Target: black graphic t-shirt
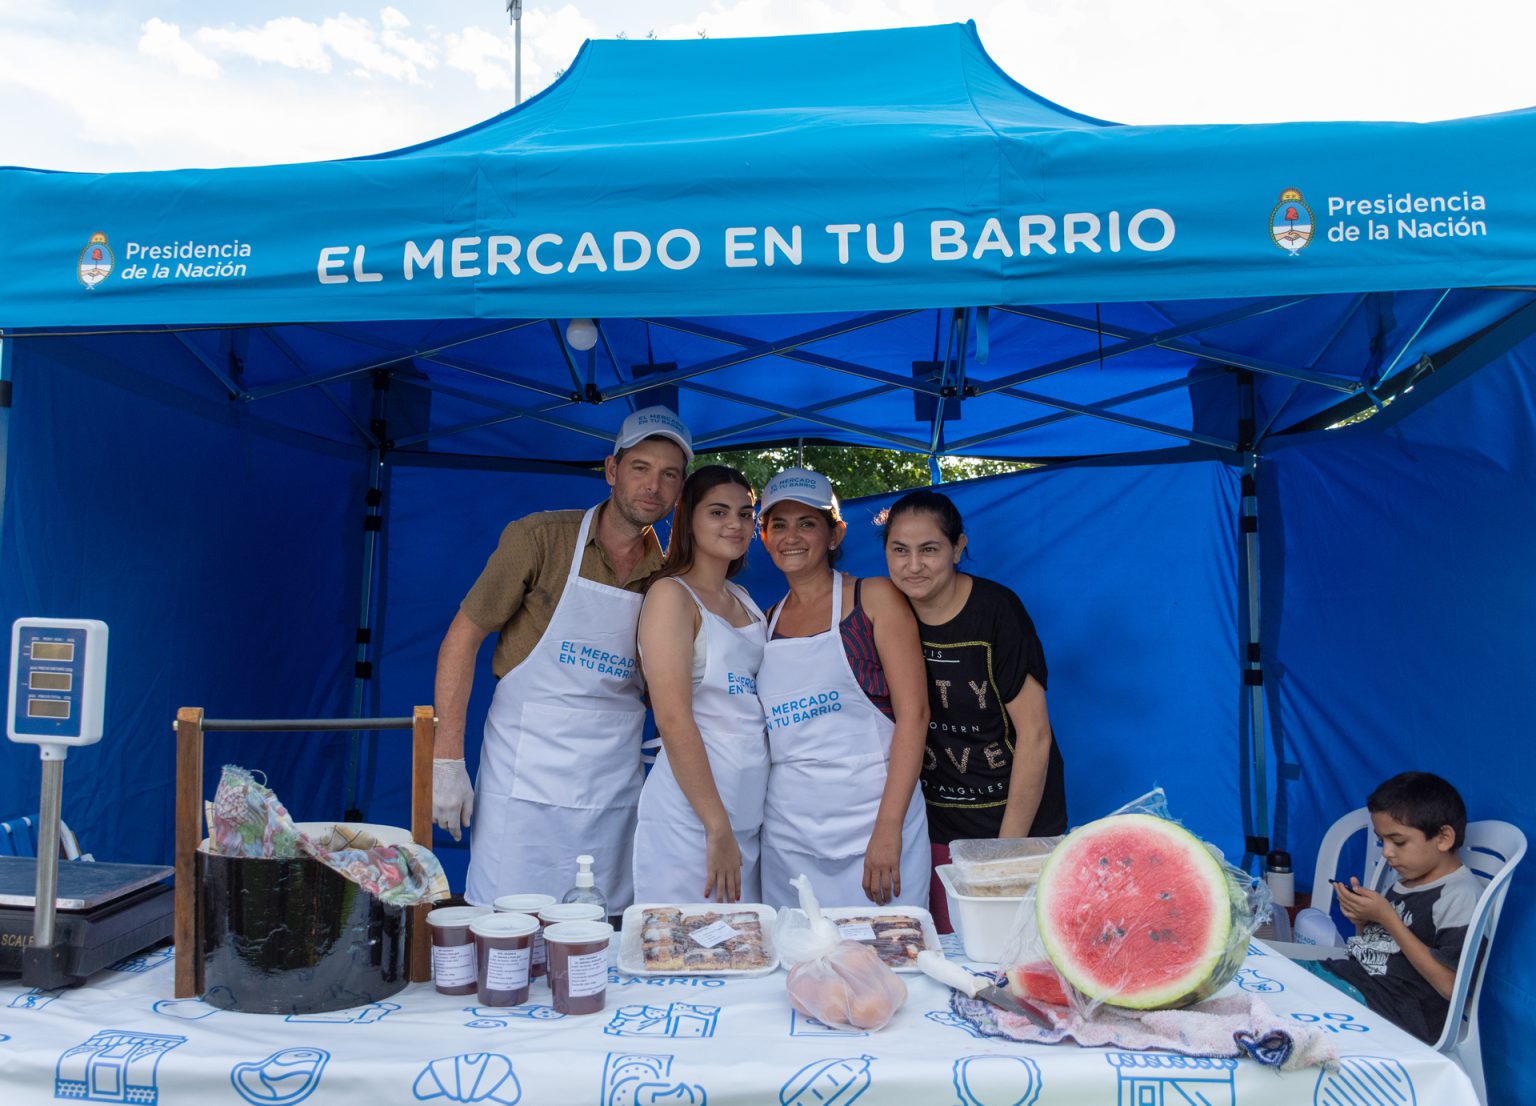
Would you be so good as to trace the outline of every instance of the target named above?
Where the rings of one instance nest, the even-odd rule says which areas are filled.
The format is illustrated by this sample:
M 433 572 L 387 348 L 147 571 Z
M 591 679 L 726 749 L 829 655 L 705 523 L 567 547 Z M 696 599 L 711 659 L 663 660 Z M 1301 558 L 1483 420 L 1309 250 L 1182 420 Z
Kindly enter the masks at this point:
M 1441 1033 L 1449 1005 L 1411 963 L 1384 926 L 1369 922 L 1348 943 L 1350 959 L 1323 961 L 1325 968 L 1362 991 L 1368 1006 L 1423 1041 L 1433 1043 Z M 1413 935 L 1428 946 L 1437 961 L 1454 970 L 1458 963 L 1474 909 L 1482 889 L 1479 879 L 1464 866 L 1435 881 L 1410 888 L 1397 881 L 1383 893 Z
M 1046 658 L 1031 619 L 1019 598 L 1007 586 L 972 576 L 972 591 L 961 611 L 949 622 L 935 626 L 919 622 L 929 684 L 930 723 L 921 782 L 927 805 L 930 840 L 944 845 L 961 838 L 996 837 L 1001 827 L 1014 760 L 1014 731 L 1005 706 L 1021 692 L 1028 676 L 1047 686 Z M 1053 739 L 1044 789 L 1030 837 L 1065 833 L 1067 820 L 1062 757 Z

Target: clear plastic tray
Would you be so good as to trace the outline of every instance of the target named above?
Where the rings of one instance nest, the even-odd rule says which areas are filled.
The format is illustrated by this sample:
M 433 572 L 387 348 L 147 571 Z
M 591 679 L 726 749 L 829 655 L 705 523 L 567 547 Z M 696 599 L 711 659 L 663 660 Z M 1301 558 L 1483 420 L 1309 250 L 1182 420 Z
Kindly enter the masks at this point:
M 942 947 L 931 913 L 927 910 L 919 907 L 898 905 L 882 906 L 871 905 L 866 907 L 851 907 L 823 908 L 822 915 L 835 924 L 841 924 L 848 919 L 861 917 L 876 918 L 897 916 L 910 917 L 918 921 L 922 932 L 922 942 L 923 948 L 942 953 Z M 912 973 L 921 971 L 914 962 L 903 965 L 888 964 L 894 971 Z M 797 908 L 789 908 L 784 911 L 785 916 L 793 914 L 803 918 L 805 914 Z
M 618 970 L 630 976 L 696 976 L 751 977 L 770 974 L 779 967 L 779 958 L 772 939 L 777 913 L 771 906 L 755 903 L 644 903 L 631 905 L 622 915 Z M 644 912 L 648 909 L 677 909 L 685 914 L 712 913 L 727 916 L 731 914 L 749 912 L 756 914 L 761 925 L 768 962 L 765 966 L 747 969 L 691 969 L 687 968 L 659 970 L 645 967 L 642 940 Z
M 1035 884 L 1050 853 L 1064 838 L 1056 837 L 967 839 L 955 840 L 950 847 L 953 878 L 956 892 L 978 897 L 1014 897 L 1022 895 Z

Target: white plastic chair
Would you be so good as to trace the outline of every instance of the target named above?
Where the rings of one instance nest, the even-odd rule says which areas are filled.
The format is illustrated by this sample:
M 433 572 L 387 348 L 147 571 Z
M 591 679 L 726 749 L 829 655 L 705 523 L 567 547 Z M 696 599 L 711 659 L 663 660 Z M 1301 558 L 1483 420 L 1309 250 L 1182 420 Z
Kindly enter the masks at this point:
M 1470 921 L 1449 1000 L 1449 1009 L 1443 1030 L 1434 1047 L 1458 1063 L 1471 1080 L 1481 1103 L 1487 1103 L 1478 1024 L 1479 1000 L 1496 929 L 1511 877 L 1528 844 L 1521 829 L 1500 820 L 1469 822 L 1458 857 L 1485 884 Z M 1363 808 L 1348 813 L 1334 823 L 1320 843 L 1311 904 L 1326 913 L 1334 901 L 1331 879 L 1338 878 L 1337 865 L 1343 844 L 1356 833 L 1366 832 L 1366 885 L 1380 892 L 1390 883 L 1391 872 L 1382 859 L 1380 843 L 1372 830 L 1369 812 Z

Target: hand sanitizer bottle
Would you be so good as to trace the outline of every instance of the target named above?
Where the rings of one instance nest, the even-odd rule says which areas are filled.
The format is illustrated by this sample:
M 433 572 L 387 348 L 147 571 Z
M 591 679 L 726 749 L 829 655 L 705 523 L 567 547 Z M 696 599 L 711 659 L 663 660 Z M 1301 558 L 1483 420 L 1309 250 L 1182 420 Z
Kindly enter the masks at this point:
M 601 889 L 596 886 L 592 869 L 594 857 L 584 854 L 577 857 L 578 869 L 574 886 L 563 895 L 562 902 L 567 903 L 579 902 L 596 904 L 602 907 L 606 918 L 608 912 L 606 898 Z

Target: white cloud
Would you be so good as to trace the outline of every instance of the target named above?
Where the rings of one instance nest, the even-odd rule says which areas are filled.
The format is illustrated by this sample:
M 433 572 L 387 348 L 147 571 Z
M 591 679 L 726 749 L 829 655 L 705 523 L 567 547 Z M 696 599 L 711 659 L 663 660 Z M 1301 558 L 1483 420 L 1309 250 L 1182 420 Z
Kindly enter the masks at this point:
M 157 18 L 151 18 L 143 26 L 138 45 L 139 52 L 149 57 L 169 62 L 181 73 L 187 76 L 208 79 L 217 78 L 220 73 L 219 65 L 184 39 L 178 25 L 167 23 Z
M 327 46 L 339 57 L 351 62 L 371 75 L 384 76 L 420 84 L 419 68 L 432 68 L 437 63 L 430 55 L 415 51 L 424 58 L 421 64 L 389 47 L 369 22 L 342 14 L 325 20 L 321 25 L 321 32 Z M 396 41 L 410 42 L 396 30 L 391 35 Z
M 567 4 L 554 11 L 525 9 L 523 20 L 524 47 L 528 52 L 524 60 L 525 95 L 527 91 L 530 57 L 537 73 L 549 75 L 539 85 L 548 84 L 556 72 L 569 66 L 585 40 L 589 38 L 611 36 L 612 32 L 586 16 L 575 5 Z
M 467 73 L 474 78 L 476 87 L 484 91 L 511 89 L 513 84 L 514 49 L 510 35 L 495 35 L 475 27 L 470 27 L 457 34 L 451 33 L 445 36 L 444 61 L 449 67 Z
M 523 16 L 523 83 L 525 98 L 549 83 L 557 73 L 568 66 L 585 40 L 603 35 L 602 29 L 574 6 L 568 4 L 552 12 L 526 9 Z M 466 27 L 461 32 L 445 34 L 444 61 L 448 66 L 473 76 L 477 87 L 484 91 L 510 90 L 514 87 L 515 39 L 511 27 L 492 32 L 476 27 Z
M 410 25 L 410 20 L 405 14 L 393 7 L 386 7 L 380 11 L 380 23 L 388 31 L 399 31 Z
M 360 77 L 380 76 L 411 83 L 422 83 L 422 71 L 437 67 L 437 47 L 431 42 L 405 33 L 410 21 L 395 8 L 382 10 L 379 30 L 369 20 L 342 14 L 315 22 L 291 16 L 274 18 L 259 26 L 204 28 L 197 30 L 197 41 L 210 50 L 311 72 L 330 73 L 337 61 L 352 63 L 345 72 Z
M 282 17 L 270 20 L 259 27 L 221 28 L 204 27 L 197 31 L 197 40 L 208 48 L 229 54 L 248 57 L 260 62 L 323 73 L 331 70 L 331 59 L 319 25 L 294 17 Z

